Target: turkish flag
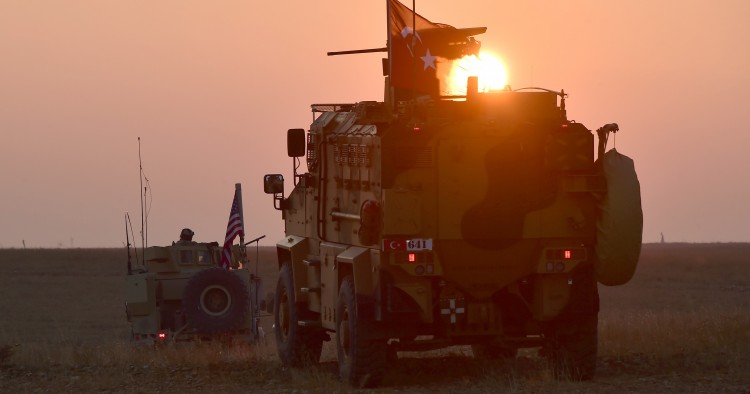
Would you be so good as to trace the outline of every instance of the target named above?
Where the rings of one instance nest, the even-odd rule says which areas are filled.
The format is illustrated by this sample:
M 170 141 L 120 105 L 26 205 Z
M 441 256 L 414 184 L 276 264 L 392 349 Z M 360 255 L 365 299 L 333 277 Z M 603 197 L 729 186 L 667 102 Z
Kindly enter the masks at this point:
M 449 71 L 450 61 L 469 54 L 476 54 L 479 50 L 479 43 L 469 36 L 483 33 L 487 28 L 457 29 L 449 25 L 438 23 L 434 23 L 421 16 L 402 4 L 397 0 L 389 0 L 390 46 L 390 69 L 391 85 L 397 89 L 397 99 L 401 99 L 411 96 L 412 91 L 417 95 L 439 96 L 441 89 L 441 76 L 437 69 L 442 68 L 445 72 Z

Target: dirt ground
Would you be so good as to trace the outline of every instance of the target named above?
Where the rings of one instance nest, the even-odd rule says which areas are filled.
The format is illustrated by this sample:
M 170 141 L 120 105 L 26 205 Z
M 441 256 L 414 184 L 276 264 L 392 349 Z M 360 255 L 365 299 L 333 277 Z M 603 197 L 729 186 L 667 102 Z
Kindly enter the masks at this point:
M 600 341 L 597 378 L 590 382 L 555 381 L 543 360 L 532 350 L 524 350 L 513 363 L 477 363 L 467 348 L 459 347 L 425 353 L 401 353 L 399 361 L 386 376 L 382 387 L 371 392 L 521 392 L 702 393 L 727 392 L 750 393 L 750 244 L 644 244 L 640 265 L 634 279 L 625 286 L 611 287 L 601 286 Z M 270 319 L 262 319 L 268 337 L 262 343 L 225 346 L 215 343 L 182 345 L 158 350 L 134 347 L 127 342 L 129 329 L 124 314 L 124 281 L 127 257 L 124 249 L 5 249 L 0 253 L 0 392 L 314 392 L 348 392 L 353 390 L 337 381 L 335 349 L 327 342 L 320 365 L 302 370 L 284 370 L 276 357 Z M 269 292 L 275 286 L 276 264 L 272 248 L 261 248 L 257 259 L 253 250 L 250 255 Z

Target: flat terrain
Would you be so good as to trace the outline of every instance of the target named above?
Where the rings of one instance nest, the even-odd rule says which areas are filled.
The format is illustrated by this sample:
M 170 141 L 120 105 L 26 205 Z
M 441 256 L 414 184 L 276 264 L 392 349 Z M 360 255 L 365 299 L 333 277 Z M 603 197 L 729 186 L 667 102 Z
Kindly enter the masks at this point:
M 400 353 L 400 360 L 386 376 L 383 387 L 372 392 L 612 392 L 677 392 L 750 392 L 750 244 L 646 244 L 637 273 L 629 284 L 618 287 L 600 286 L 601 302 L 598 374 L 592 382 L 554 381 L 544 362 L 533 350 L 524 350 L 514 363 L 477 363 L 471 357 L 470 349 L 459 347 L 427 353 Z M 276 356 L 270 321 L 264 317 L 264 330 L 269 334 L 264 344 L 223 347 L 218 343 L 192 344 L 156 350 L 129 346 L 123 294 L 126 259 L 125 249 L 0 249 L 0 392 L 343 392 L 354 391 L 336 380 L 335 345 L 326 343 L 321 365 L 302 370 L 283 370 Z M 274 288 L 276 269 L 274 250 L 262 247 L 258 259 L 252 250 L 253 265 L 259 259 L 259 271 L 265 282 L 265 292 Z

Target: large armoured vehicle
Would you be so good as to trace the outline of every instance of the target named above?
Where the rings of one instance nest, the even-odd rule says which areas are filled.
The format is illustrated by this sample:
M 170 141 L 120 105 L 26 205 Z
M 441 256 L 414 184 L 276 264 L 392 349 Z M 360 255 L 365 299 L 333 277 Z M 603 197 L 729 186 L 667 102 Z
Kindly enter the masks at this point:
M 605 153 L 607 136 L 619 129 L 615 123 L 599 127 L 597 148 L 593 131 L 567 117 L 565 93 L 536 88 L 479 92 L 475 78 L 468 78 L 466 96 L 399 98 L 386 77 L 385 101 L 312 105 L 313 121 L 308 131 L 293 128 L 287 132 L 288 155 L 293 158 L 294 189 L 286 196 L 282 174 L 265 175 L 264 192 L 274 195 L 274 207 L 282 211 L 286 234 L 276 245 L 280 270 L 274 298 L 274 326 L 279 356 L 285 365 L 296 366 L 319 360 L 323 341 L 335 338 L 341 379 L 357 386 L 376 386 L 399 351 L 431 350 L 456 345 L 470 345 L 476 357 L 513 358 L 520 348 L 541 348 L 558 376 L 590 380 L 596 367 L 599 302 L 597 282 L 614 286 L 627 283 L 635 271 L 640 252 L 642 225 L 639 186 L 632 161 L 613 149 Z M 299 172 L 299 157 L 306 157 L 307 172 Z
M 639 256 L 642 225 L 639 188 L 631 162 L 613 149 L 602 156 L 606 134 L 617 129 L 613 123 L 599 129 L 599 161 L 594 161 L 594 136 L 584 125 L 566 119 L 564 94 L 539 90 L 479 93 L 463 101 L 436 101 L 427 106 L 397 106 L 393 113 L 386 101 L 311 106 L 317 116 L 305 138 L 303 129 L 288 130 L 289 156 L 307 156 L 308 173 L 294 175 L 295 189 L 285 198 L 281 174 L 266 175 L 265 192 L 275 194 L 275 206 L 283 212 L 286 236 L 276 244 L 280 271 L 275 296 L 275 330 L 280 358 L 286 365 L 300 365 L 306 359 L 317 360 L 328 333 L 335 333 L 341 377 L 354 384 L 374 385 L 383 374 L 388 356 L 400 350 L 426 350 L 461 344 L 471 345 L 477 357 L 514 357 L 519 347 L 542 347 L 549 356 L 556 371 L 580 379 L 592 378 L 596 367 L 598 304 L 597 280 L 610 286 L 626 283 L 634 273 Z
M 182 239 L 169 246 L 153 246 L 144 249 L 142 263 L 129 268 L 126 280 L 126 315 L 131 327 L 131 340 L 141 343 L 167 343 L 185 340 L 232 339 L 241 337 L 250 342 L 257 340 L 262 331 L 258 325 L 260 306 L 258 302 L 260 278 L 251 272 L 244 246 L 234 245 L 231 270 L 219 267 L 221 248 L 217 242 L 205 243 Z

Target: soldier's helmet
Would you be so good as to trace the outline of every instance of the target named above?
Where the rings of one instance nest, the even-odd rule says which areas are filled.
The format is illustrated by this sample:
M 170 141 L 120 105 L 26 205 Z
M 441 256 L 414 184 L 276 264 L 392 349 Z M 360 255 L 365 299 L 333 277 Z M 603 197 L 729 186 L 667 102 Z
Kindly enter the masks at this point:
M 191 229 L 187 228 L 183 228 L 180 234 L 180 240 L 185 241 L 192 241 L 192 240 L 194 233 Z

